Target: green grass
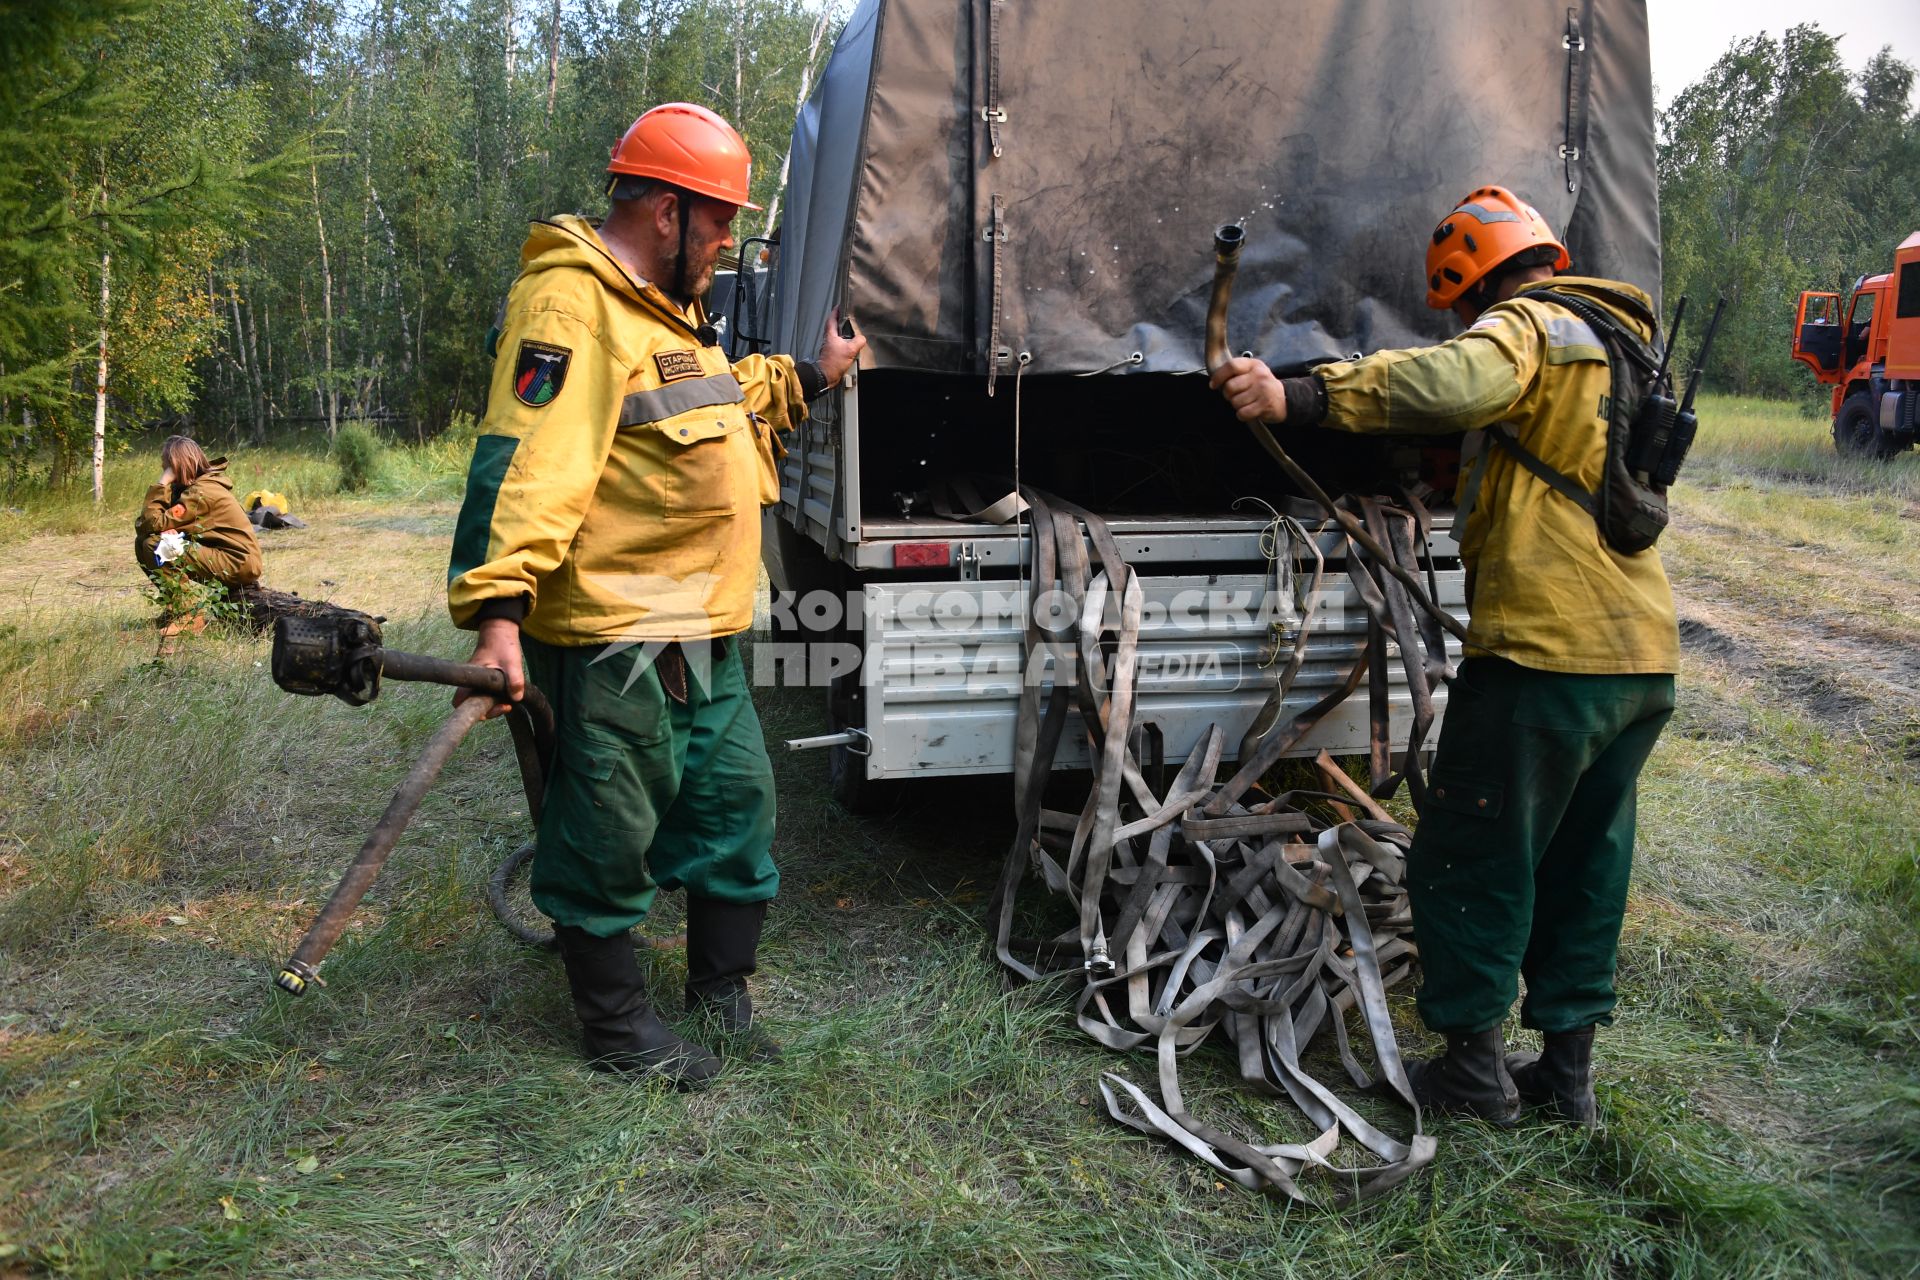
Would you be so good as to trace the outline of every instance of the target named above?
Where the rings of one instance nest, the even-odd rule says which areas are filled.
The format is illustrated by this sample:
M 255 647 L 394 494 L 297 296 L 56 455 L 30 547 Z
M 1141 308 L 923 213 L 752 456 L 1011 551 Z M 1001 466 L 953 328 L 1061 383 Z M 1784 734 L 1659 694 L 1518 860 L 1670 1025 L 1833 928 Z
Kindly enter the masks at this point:
M 457 502 L 464 489 L 464 476 L 479 423 L 463 414 L 450 430 L 423 442 L 380 441 L 374 429 L 363 424 L 348 424 L 356 435 L 349 448 L 364 450 L 371 444 L 378 448 L 377 463 L 358 459 L 354 465 L 369 468 L 363 484 L 344 485 L 341 460 L 328 451 L 323 433 L 313 433 L 295 442 L 256 447 L 245 443 L 206 442 L 209 455 L 227 457 L 236 498 L 260 488 L 286 494 L 298 515 L 373 499 L 389 506 L 396 502 Z M 126 532 L 130 546 L 134 518 L 146 489 L 158 479 L 160 436 L 127 442 L 108 459 L 103 478 L 103 501 L 95 507 L 88 486 L 58 489 L 23 481 L 10 486 L 0 482 L 0 548 L 26 543 L 36 535 Z
M 556 960 L 514 944 L 487 916 L 480 885 L 526 830 L 504 729 L 485 726 L 460 750 L 325 971 L 330 986 L 293 1001 L 267 985 L 447 704 L 442 690 L 397 684 L 367 709 L 281 695 L 266 678 L 264 641 L 213 633 L 159 666 L 123 537 L 147 462 L 116 460 L 106 514 L 73 497 L 14 497 L 30 514 L 0 518 L 0 584 L 16 602 L 0 652 L 0 1089 L 0 1271 L 81 1275 L 1422 1276 L 1910 1276 L 1920 1253 L 1920 881 L 1917 765 L 1880 735 L 1851 733 L 1732 655 L 1689 650 L 1679 715 L 1645 774 L 1639 864 L 1621 958 L 1621 1018 L 1601 1039 L 1601 1132 L 1438 1121 L 1439 1160 L 1401 1192 L 1347 1214 L 1259 1199 L 1104 1118 L 1096 1083 L 1105 1068 L 1148 1082 L 1152 1064 L 1100 1051 L 1048 992 L 1004 989 L 979 924 L 1009 824 L 1004 783 L 930 784 L 888 820 L 851 820 L 830 806 L 820 757 L 778 752 L 782 888 L 755 993 L 789 1055 L 688 1097 L 584 1069 Z M 1900 586 L 1920 573 L 1919 523 L 1898 513 L 1911 455 L 1876 477 L 1817 452 L 1817 424 L 1714 401 L 1668 553 L 1681 597 L 1815 617 L 1864 637 L 1901 616 Z M 236 453 L 240 484 L 288 489 L 315 527 L 266 537 L 269 582 L 386 612 L 395 646 L 458 656 L 465 646 L 438 602 L 464 447 L 388 448 L 375 492 L 342 496 L 318 451 Z M 1217 1053 L 1183 1067 L 1197 1109 L 1280 1139 L 1306 1136 L 1289 1106 L 1246 1094 Z M 798 690 L 760 696 L 769 739 L 818 729 L 818 698 Z M 1767 439 L 1799 421 L 1805 468 L 1762 461 Z M 681 954 L 649 949 L 657 990 L 679 990 Z M 1409 1049 L 1427 1045 L 1403 991 L 1393 1001 Z M 1813 557 L 1822 589 L 1777 580 Z M 672 935 L 676 905 L 665 901 L 649 933 Z
M 1836 457 L 1826 402 L 1812 408 L 1802 404 L 1707 394 L 1698 401 L 1699 431 L 1682 473 L 1688 483 L 1761 483 L 1809 486 L 1823 494 L 1842 492 L 1886 495 L 1909 502 L 1920 501 L 1920 453 L 1910 450 L 1886 461 Z

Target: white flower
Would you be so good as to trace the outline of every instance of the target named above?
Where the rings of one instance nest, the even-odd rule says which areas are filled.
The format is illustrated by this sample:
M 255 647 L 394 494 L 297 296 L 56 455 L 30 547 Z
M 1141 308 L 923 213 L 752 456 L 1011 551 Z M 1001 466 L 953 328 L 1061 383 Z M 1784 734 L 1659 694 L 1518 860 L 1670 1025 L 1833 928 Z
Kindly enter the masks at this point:
M 178 530 L 169 530 L 161 534 L 155 549 L 156 564 L 165 565 L 182 556 L 188 547 L 184 533 Z

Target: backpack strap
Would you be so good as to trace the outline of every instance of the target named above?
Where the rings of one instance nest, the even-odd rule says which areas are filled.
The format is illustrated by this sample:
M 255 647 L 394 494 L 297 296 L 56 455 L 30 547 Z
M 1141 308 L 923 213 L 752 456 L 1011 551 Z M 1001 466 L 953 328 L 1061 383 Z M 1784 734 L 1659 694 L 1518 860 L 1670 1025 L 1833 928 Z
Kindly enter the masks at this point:
M 1658 370 L 1660 363 L 1658 354 L 1605 310 L 1583 298 L 1551 289 L 1530 290 L 1524 297 L 1548 300 L 1572 312 L 1596 331 L 1608 353 L 1610 360 L 1616 352 L 1640 368 L 1644 374 L 1650 376 Z
M 1487 438 L 1505 450 L 1522 466 L 1542 481 L 1577 504 L 1597 521 L 1601 518 L 1597 496 L 1584 489 L 1562 472 L 1554 468 L 1519 442 L 1510 424 L 1498 423 L 1485 429 Z
M 1616 363 L 1622 357 L 1651 376 L 1660 363 L 1651 349 L 1603 309 L 1578 296 L 1551 289 L 1530 290 L 1525 297 L 1550 301 L 1567 309 L 1595 330 L 1607 354 L 1616 397 L 1621 389 L 1621 372 Z M 1606 521 L 1599 494 L 1585 489 L 1520 443 L 1510 423 L 1497 423 L 1485 429 L 1486 438 L 1498 445 L 1534 476 L 1585 510 L 1603 529 Z

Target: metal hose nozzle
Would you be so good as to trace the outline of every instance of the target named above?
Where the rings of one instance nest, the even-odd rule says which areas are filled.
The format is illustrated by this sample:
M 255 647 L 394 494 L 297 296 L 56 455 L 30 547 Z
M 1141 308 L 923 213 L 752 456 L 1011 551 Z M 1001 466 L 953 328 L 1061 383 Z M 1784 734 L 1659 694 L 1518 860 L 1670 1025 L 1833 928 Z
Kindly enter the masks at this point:
M 1244 227 L 1230 222 L 1217 228 L 1214 235 L 1215 269 L 1207 318 L 1204 357 L 1207 371 L 1211 374 L 1230 358 L 1227 340 L 1227 314 L 1239 257 L 1245 238 Z

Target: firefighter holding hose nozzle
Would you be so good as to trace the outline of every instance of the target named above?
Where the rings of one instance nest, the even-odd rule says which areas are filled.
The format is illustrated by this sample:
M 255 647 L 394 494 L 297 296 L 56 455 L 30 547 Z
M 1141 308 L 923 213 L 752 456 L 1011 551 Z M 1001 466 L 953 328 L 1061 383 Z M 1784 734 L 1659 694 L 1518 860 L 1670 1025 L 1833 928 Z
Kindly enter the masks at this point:
M 840 381 L 866 343 L 830 322 L 817 361 L 754 355 L 730 364 L 706 322 L 701 299 L 749 191 L 749 152 L 735 129 L 706 108 L 676 102 L 645 112 L 612 149 L 604 222 L 566 216 L 533 224 L 499 330 L 486 419 L 474 452 L 452 550 L 447 596 L 455 623 L 480 633 L 471 661 L 506 672 L 509 697 L 520 697 L 528 679 L 552 702 L 557 734 L 531 876 L 534 904 L 552 919 L 589 1060 L 602 1070 L 659 1074 L 683 1089 L 700 1086 L 720 1069 L 712 1051 L 668 1028 L 652 1007 L 629 935 L 661 888 L 687 891 L 687 1007 L 750 1057 L 776 1057 L 778 1048 L 754 1023 L 748 988 L 765 916 L 780 880 L 772 859 L 774 782 L 735 637 L 750 627 L 759 561 L 760 507 L 778 499 L 778 435 L 804 422 L 809 401 Z
M 1469 643 L 1450 694 L 1424 811 L 1408 859 L 1408 883 L 1424 977 L 1417 1004 L 1424 1023 L 1446 1037 L 1445 1054 L 1408 1067 L 1420 1103 L 1511 1125 L 1526 1105 L 1544 1107 L 1575 1125 L 1595 1122 L 1591 1056 L 1595 1028 L 1612 1021 L 1615 964 L 1634 844 L 1637 777 L 1673 710 L 1679 641 L 1671 591 L 1650 532 L 1630 537 L 1610 506 L 1618 350 L 1647 351 L 1658 335 L 1650 297 L 1629 283 L 1564 275 L 1570 255 L 1537 211 L 1504 187 L 1474 189 L 1436 227 L 1426 251 L 1428 306 L 1454 312 L 1465 332 L 1436 347 L 1383 351 L 1283 379 L 1254 358 L 1226 359 L 1211 379 L 1242 421 L 1360 432 L 1468 433 L 1454 525 L 1468 575 Z M 1543 1053 L 1508 1055 L 1502 1028 L 1525 975 L 1521 1022 L 1544 1036 Z

